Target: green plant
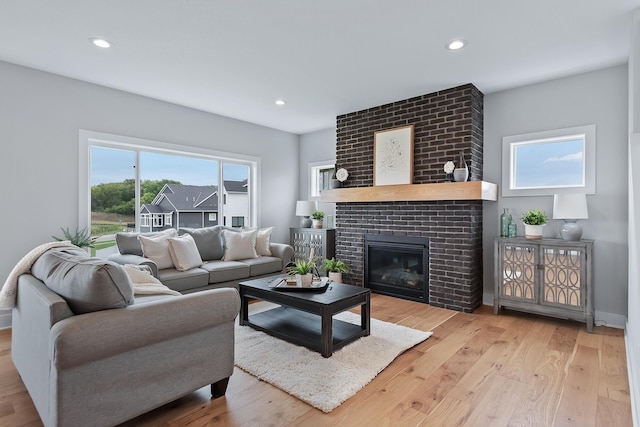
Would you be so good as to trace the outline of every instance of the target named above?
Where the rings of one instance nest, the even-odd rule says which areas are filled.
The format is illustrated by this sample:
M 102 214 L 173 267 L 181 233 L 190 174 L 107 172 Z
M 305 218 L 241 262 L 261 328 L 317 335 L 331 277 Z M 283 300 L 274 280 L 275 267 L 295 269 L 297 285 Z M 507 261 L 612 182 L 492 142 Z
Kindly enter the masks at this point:
M 322 220 L 324 217 L 324 212 L 316 210 L 316 211 L 313 212 L 311 216 L 312 218 L 313 219 L 318 220 Z
M 337 272 L 346 273 L 350 271 L 349 267 L 344 261 L 340 260 L 336 260 L 337 259 L 333 258 L 329 259 L 324 259 L 324 267 L 326 271 L 331 272 Z
M 68 240 L 72 244 L 81 248 L 86 247 L 93 248 L 96 238 L 92 238 L 90 232 L 88 228 L 83 228 L 82 230 L 76 229 L 73 235 L 68 228 L 61 228 L 64 238 L 60 238 L 55 236 L 52 236 L 55 240 L 60 241 Z
M 521 219 L 524 224 L 533 225 L 542 225 L 547 222 L 548 218 L 545 212 L 538 209 L 533 209 L 535 210 L 530 210 L 524 213 Z
M 296 260 L 294 264 L 287 268 L 287 273 L 290 275 L 298 274 L 303 275 L 311 273 L 315 267 L 315 263 L 310 260 Z

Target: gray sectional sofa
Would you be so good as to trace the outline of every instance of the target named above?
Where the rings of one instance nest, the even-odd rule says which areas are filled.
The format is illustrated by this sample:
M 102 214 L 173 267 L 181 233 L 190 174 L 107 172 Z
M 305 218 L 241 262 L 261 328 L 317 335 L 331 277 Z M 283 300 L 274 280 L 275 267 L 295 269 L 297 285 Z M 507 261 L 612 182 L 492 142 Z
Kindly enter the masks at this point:
M 213 398 L 223 395 L 234 367 L 234 321 L 241 305 L 238 292 L 231 288 L 208 290 L 188 295 L 164 295 L 134 296 L 133 284 L 124 267 L 116 263 L 88 257 L 86 252 L 74 247 L 49 249 L 34 262 L 30 273 L 18 277 L 16 302 L 12 318 L 12 359 L 32 399 L 44 425 L 48 427 L 114 426 L 210 384 Z
M 143 247 L 138 236 L 155 238 L 163 232 L 149 233 L 133 233 L 123 232 L 115 234 L 119 254 L 111 255 L 108 259 L 121 264 L 136 264 L 149 266 L 154 274 L 164 285 L 181 293 L 189 293 L 209 289 L 227 287 L 237 287 L 239 282 L 243 280 L 271 275 L 282 272 L 284 268 L 293 258 L 293 249 L 289 244 L 275 243 L 266 240 L 268 248 L 264 248 L 263 254 L 247 258 L 227 260 L 225 256 L 229 251 L 224 236 L 230 233 L 240 233 L 244 231 L 237 229 L 218 225 L 204 228 L 181 228 L 177 234 L 182 235 L 188 234 L 193 238 L 203 264 L 182 272 L 173 266 L 166 268 L 159 268 L 156 262 L 149 258 L 143 256 Z

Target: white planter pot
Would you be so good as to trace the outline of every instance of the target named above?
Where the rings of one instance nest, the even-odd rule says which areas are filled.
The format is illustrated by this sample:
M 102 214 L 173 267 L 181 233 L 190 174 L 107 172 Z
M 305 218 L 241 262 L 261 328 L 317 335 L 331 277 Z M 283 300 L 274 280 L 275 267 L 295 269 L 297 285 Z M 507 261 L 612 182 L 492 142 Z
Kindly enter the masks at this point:
M 331 282 L 339 283 L 343 283 L 342 276 L 342 272 L 328 272 L 328 277 Z
M 296 281 L 297 286 L 304 287 L 311 287 L 313 276 L 311 273 L 310 273 L 303 275 L 297 274 L 295 275 Z
M 534 225 L 524 224 L 525 232 L 525 238 L 530 239 L 541 239 L 542 237 L 544 224 L 542 225 Z
M 323 220 L 312 219 L 313 227 L 313 228 L 318 229 L 322 229 L 323 224 Z

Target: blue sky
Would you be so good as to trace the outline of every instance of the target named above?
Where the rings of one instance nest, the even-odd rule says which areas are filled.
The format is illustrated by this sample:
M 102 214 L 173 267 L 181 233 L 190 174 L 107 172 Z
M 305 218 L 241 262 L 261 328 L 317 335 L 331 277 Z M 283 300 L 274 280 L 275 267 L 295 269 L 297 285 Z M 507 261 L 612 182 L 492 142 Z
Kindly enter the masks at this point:
M 151 180 L 172 179 L 188 185 L 217 185 L 218 163 L 212 160 L 144 152 L 140 157 L 141 180 Z M 135 153 L 131 151 L 99 147 L 91 147 L 91 185 L 110 182 L 120 182 L 126 179 L 131 179 L 135 178 L 134 171 Z M 248 167 L 243 165 L 225 164 L 224 177 L 228 180 L 242 180 L 247 178 Z
M 583 170 L 584 166 L 583 157 L 584 152 L 583 139 L 554 142 L 517 145 L 515 150 L 516 178 L 516 188 L 548 186 L 574 186 L 583 184 Z

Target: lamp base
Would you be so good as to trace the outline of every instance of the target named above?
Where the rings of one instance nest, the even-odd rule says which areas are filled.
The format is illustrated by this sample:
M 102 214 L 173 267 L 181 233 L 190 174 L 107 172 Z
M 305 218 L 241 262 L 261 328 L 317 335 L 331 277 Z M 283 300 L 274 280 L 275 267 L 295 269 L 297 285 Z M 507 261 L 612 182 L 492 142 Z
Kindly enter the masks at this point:
M 575 222 L 578 220 L 565 220 L 564 224 L 560 227 L 560 233 L 563 240 L 574 241 L 580 241 L 583 231 L 581 226 Z
M 300 228 L 311 228 L 312 225 L 312 221 L 310 217 L 301 217 L 300 224 Z

